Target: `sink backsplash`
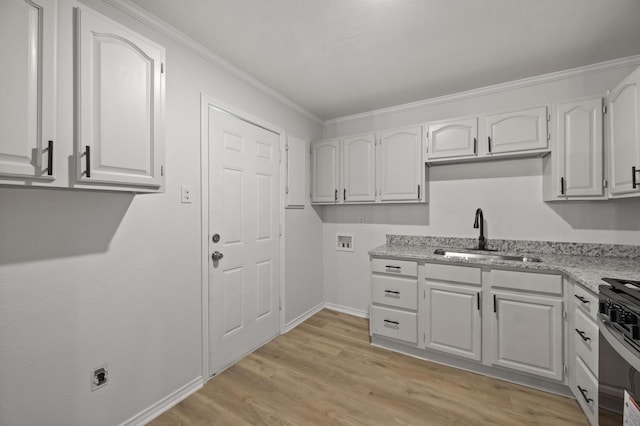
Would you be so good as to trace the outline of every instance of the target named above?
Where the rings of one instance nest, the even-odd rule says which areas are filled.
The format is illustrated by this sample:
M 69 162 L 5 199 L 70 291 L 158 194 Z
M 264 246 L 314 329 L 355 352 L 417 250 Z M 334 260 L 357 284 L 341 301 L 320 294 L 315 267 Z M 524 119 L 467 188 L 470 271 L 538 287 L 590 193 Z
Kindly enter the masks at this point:
M 552 254 L 609 257 L 640 258 L 640 246 L 636 245 L 606 244 L 546 241 L 518 240 L 486 239 L 486 248 L 506 252 Z M 466 248 L 477 247 L 478 242 L 477 238 L 461 238 L 386 234 L 386 244 L 394 246 L 420 246 L 450 248 Z

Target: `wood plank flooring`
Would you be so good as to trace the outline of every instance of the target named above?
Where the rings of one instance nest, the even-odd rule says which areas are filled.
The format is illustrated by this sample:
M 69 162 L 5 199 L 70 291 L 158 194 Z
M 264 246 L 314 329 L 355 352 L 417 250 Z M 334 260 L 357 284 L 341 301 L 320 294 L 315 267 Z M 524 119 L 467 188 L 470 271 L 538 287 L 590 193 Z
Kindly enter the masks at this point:
M 424 361 L 370 346 L 367 320 L 327 310 L 323 310 L 287 334 L 280 336 L 208 382 L 202 389 L 150 423 L 154 426 L 179 425 L 484 425 L 586 425 L 587 421 L 574 400 L 554 395 L 441 365 Z

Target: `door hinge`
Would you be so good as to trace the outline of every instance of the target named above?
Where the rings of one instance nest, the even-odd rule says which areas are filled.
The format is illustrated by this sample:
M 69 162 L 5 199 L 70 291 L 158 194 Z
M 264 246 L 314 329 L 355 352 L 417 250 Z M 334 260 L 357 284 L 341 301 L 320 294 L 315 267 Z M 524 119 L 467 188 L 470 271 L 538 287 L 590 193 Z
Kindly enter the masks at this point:
M 164 74 L 164 64 L 162 61 L 161 66 L 161 74 Z
M 287 143 L 285 146 L 285 149 L 288 153 L 289 149 L 289 145 Z
M 603 188 L 606 188 L 604 189 L 608 188 L 608 181 L 609 180 L 605 179 L 603 181 Z
M 164 166 L 162 165 L 161 164 L 160 171 L 161 176 L 164 176 Z
M 606 105 L 603 105 L 602 110 L 603 114 L 607 114 L 608 110 Z
M 279 150 L 279 162 L 282 163 L 283 156 L 282 154 L 282 150 Z
M 282 236 L 282 226 L 283 225 L 279 224 L 279 236 Z
M 426 299 L 426 290 L 427 289 L 423 290 L 423 299 Z

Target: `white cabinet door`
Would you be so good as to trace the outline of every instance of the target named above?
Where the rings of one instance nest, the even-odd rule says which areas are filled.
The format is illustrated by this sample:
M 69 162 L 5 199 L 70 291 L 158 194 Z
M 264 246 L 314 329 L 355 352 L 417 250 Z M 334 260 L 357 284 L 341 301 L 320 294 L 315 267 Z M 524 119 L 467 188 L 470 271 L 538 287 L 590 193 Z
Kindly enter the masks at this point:
M 544 150 L 548 148 L 547 115 L 547 111 L 546 107 L 536 108 L 490 115 L 486 116 L 486 125 L 488 149 L 489 154 L 509 153 L 536 150 Z
M 556 105 L 557 123 L 557 150 L 552 154 L 556 156 L 558 174 L 555 178 L 556 193 L 560 198 L 591 197 L 597 198 L 604 196 L 603 177 L 603 138 L 602 115 L 602 99 L 598 97 L 564 102 Z
M 77 178 L 82 183 L 93 182 L 107 184 L 161 187 L 163 180 L 163 151 L 164 81 L 163 71 L 164 49 L 103 16 L 84 8 L 75 8 L 77 85 L 77 112 L 78 140 L 76 152 Z
M 53 148 L 55 141 L 55 131 L 54 48 L 56 40 L 56 24 L 57 2 L 53 0 L 3 0 L 0 4 L 0 55 L 3 59 L 2 66 L 2 78 L 0 82 L 0 127 L 2 134 L 0 141 L 0 176 L 7 177 L 53 179 L 57 168 L 54 163 Z
M 311 200 L 315 203 L 336 203 L 338 199 L 339 175 L 339 152 L 340 144 L 338 139 L 313 142 L 311 148 L 312 174 L 312 181 Z
M 507 293 L 492 291 L 494 311 L 492 317 L 492 364 L 556 380 L 562 380 L 563 376 L 562 317 L 562 303 L 560 299 L 524 294 Z
M 481 361 L 481 318 L 480 311 L 481 303 L 480 296 L 481 290 L 477 288 L 471 288 L 466 286 L 437 283 L 426 281 L 425 339 L 425 346 L 428 348 L 474 360 Z
M 428 141 L 427 156 L 427 160 L 446 158 L 469 157 L 477 156 L 478 148 L 477 143 L 478 131 L 477 127 L 478 119 L 474 117 L 465 119 L 452 120 L 430 123 L 427 127 L 427 137 Z
M 342 139 L 342 149 L 341 153 L 342 163 L 341 177 L 342 175 L 342 199 L 345 203 L 356 202 L 375 202 L 375 134 L 369 134 L 349 137 Z
M 608 133 L 609 141 L 610 167 L 609 175 L 611 197 L 622 196 L 640 196 L 640 68 L 638 68 L 620 83 L 611 93 L 608 100 L 609 129 Z
M 422 161 L 422 132 L 419 126 L 381 132 L 379 136 L 378 152 L 379 164 L 377 176 L 379 184 L 379 201 L 424 201 L 424 184 L 422 180 L 424 165 Z
M 288 136 L 286 148 L 286 169 L 287 173 L 286 196 L 286 208 L 304 208 L 306 197 L 306 151 L 306 143 L 304 140 Z

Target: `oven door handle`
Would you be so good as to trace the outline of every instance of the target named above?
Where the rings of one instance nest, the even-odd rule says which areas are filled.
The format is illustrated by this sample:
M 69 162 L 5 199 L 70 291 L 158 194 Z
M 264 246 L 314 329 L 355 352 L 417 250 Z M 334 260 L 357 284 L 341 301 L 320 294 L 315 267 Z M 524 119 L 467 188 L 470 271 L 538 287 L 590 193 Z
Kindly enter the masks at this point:
M 599 326 L 600 335 L 604 338 L 614 351 L 618 353 L 629 365 L 637 371 L 640 372 L 640 354 L 632 352 L 632 349 L 629 349 L 626 344 L 623 344 L 612 332 L 610 327 L 601 315 Z

